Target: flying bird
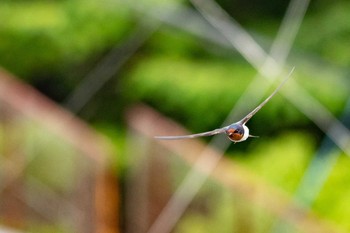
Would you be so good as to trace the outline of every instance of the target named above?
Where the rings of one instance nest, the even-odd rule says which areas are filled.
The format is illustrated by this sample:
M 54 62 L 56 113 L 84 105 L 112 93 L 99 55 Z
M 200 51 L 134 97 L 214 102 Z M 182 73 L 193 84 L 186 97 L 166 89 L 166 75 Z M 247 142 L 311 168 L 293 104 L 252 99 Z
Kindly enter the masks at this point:
M 287 76 L 279 86 L 273 91 L 271 95 L 267 97 L 264 101 L 248 114 L 244 118 L 239 121 L 224 127 L 201 133 L 193 134 L 189 135 L 173 136 L 155 136 L 156 139 L 165 140 L 171 140 L 186 139 L 206 136 L 210 136 L 222 133 L 225 133 L 231 141 L 235 142 L 240 142 L 244 141 L 249 137 L 259 137 L 255 136 L 249 134 L 249 128 L 245 124 L 264 106 L 279 90 L 287 81 L 291 76 L 294 70 L 294 67 Z

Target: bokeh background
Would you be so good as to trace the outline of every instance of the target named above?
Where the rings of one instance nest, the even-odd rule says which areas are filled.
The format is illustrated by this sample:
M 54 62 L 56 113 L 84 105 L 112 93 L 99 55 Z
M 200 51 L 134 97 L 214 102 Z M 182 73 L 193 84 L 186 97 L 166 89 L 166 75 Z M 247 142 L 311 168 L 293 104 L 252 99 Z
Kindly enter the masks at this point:
M 240 0 L 124 0 L 1 0 L 0 5 L 0 213 L 0 232 L 234 232 L 240 233 L 273 232 L 350 232 L 350 199 L 350 76 L 350 3 L 345 0 L 244 1 Z M 260 136 L 235 145 L 222 136 L 180 141 L 156 141 L 152 136 L 204 132 L 237 121 L 258 105 L 286 76 L 295 67 L 292 77 L 281 90 L 248 124 L 252 134 Z

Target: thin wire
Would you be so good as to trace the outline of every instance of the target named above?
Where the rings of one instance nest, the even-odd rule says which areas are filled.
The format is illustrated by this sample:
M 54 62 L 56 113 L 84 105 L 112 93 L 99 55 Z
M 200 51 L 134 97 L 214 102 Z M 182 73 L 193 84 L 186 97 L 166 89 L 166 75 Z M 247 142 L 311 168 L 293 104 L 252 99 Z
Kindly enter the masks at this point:
M 310 163 L 303 176 L 294 195 L 294 200 L 305 208 L 310 208 L 311 205 L 320 192 L 323 186 L 330 174 L 340 155 L 340 152 L 335 143 L 327 136 L 325 136 L 324 140 Z M 343 123 L 350 128 L 350 98 L 349 98 L 345 107 L 341 118 Z M 291 230 L 288 225 L 281 221 L 278 221 L 272 229 L 272 232 L 287 232 Z
M 339 150 L 334 143 L 330 138 L 326 136 L 314 158 L 311 162 L 300 183 L 295 195 L 296 199 L 305 206 L 309 206 L 313 201 L 320 191 L 323 185 L 331 171 L 333 166 L 336 162 L 340 154 Z M 350 127 L 350 98 L 349 98 L 343 112 L 341 119 L 345 126 Z
M 211 147 L 220 148 L 220 154 L 222 155 L 227 149 L 230 144 L 228 140 L 222 140 L 222 136 L 214 136 L 214 137 L 206 148 L 201 154 L 190 171 L 158 217 L 148 232 L 151 233 L 165 233 L 170 232 L 195 196 L 200 188 L 204 183 L 209 175 L 216 166 L 221 157 L 221 156 L 216 156 L 211 153 Z M 288 32 L 285 30 L 280 30 L 278 34 L 283 33 L 283 35 L 278 36 L 275 43 L 279 44 L 272 47 L 280 57 L 288 57 L 285 53 L 289 53 L 291 45 L 286 43 L 282 45 L 280 45 L 279 39 L 284 37 L 286 33 L 295 33 L 299 30 L 292 30 Z M 261 56 L 267 57 L 262 49 L 258 49 L 258 55 L 250 53 L 250 49 L 245 55 L 247 57 L 255 57 L 259 58 Z M 299 17 L 303 18 L 305 11 L 305 9 L 298 9 L 303 11 L 299 14 L 287 14 L 291 18 L 285 19 L 285 22 L 291 22 L 296 15 Z M 234 42 L 240 49 L 243 45 L 240 43 L 244 42 L 244 47 L 246 44 L 244 39 L 242 42 L 242 36 L 234 37 Z M 256 65 L 264 66 L 265 62 L 261 63 L 260 62 Z M 295 22 L 299 25 L 302 20 L 296 20 Z M 291 39 L 295 37 L 295 35 L 290 34 Z M 287 23 L 280 26 L 284 28 Z M 306 9 L 308 4 L 303 4 Z M 287 42 L 292 44 L 292 39 Z M 230 115 L 234 112 L 235 106 Z M 299 1 L 293 1 L 294 4 Z M 283 47 L 283 51 L 279 52 Z M 228 116 L 228 120 L 232 117 Z M 235 36 L 235 33 L 230 34 Z M 201 173 L 197 172 L 201 170 Z M 224 124 L 226 124 L 226 120 Z
M 304 88 L 297 84 L 294 80 L 290 80 L 289 86 L 293 86 L 294 93 L 289 92 L 289 96 L 286 96 L 286 92 L 282 93 L 301 112 L 310 119 L 323 131 L 349 156 L 350 156 L 350 131 L 334 117 L 327 108 L 323 106 L 320 102 L 309 94 Z M 229 47 L 228 41 L 235 39 L 233 38 L 220 39 L 216 33 L 206 26 L 199 24 L 199 20 L 195 18 L 196 14 L 187 9 L 177 6 L 176 10 L 167 8 L 157 9 L 154 7 L 153 11 L 147 11 L 146 15 L 163 22 L 182 29 L 188 32 L 222 46 L 230 48 L 235 44 L 231 41 L 231 47 Z M 268 88 L 266 83 L 259 83 L 255 81 L 249 85 L 248 89 L 237 102 L 230 119 L 226 123 L 234 121 L 237 117 L 242 115 L 246 111 L 247 102 L 251 105 L 255 105 L 259 99 L 263 96 L 264 90 Z M 266 64 L 262 67 L 255 67 L 260 75 L 271 82 L 275 79 L 276 75 L 280 70 L 280 66 L 276 62 L 271 56 L 267 56 L 265 60 Z M 298 2 L 299 4 L 295 4 L 293 8 L 290 12 L 297 12 L 298 8 L 305 7 L 306 3 Z M 249 96 L 245 96 L 245 93 L 251 93 L 254 92 L 255 100 Z M 253 65 L 265 61 L 247 61 Z M 226 17 L 224 21 L 228 21 L 227 25 L 234 19 Z M 130 6 L 134 9 L 142 12 L 142 8 Z M 290 25 L 291 31 L 295 30 L 296 26 Z M 246 40 L 253 43 L 257 43 L 251 38 Z M 235 27 L 235 30 L 244 30 L 242 27 Z M 173 16 L 180 13 L 180 17 Z M 247 32 L 241 35 L 246 35 L 250 36 Z M 262 57 L 260 52 L 258 51 L 260 55 L 254 57 Z M 169 14 L 172 16 L 166 17 L 165 14 Z M 238 31 L 230 34 L 238 33 L 242 32 Z M 287 42 L 289 37 L 285 37 Z M 257 46 L 247 46 L 253 48 Z M 296 96 L 301 97 L 296 100 Z M 203 15 L 208 13 L 202 12 Z M 192 13 L 192 17 L 188 16 Z M 216 27 L 215 23 L 211 22 Z
M 249 56 L 252 49 L 257 47 L 258 44 L 245 32 L 243 28 L 235 26 L 237 23 L 229 16 L 215 3 L 209 0 L 192 0 L 196 5 L 195 6 L 200 10 L 202 14 L 213 26 L 217 28 L 220 33 L 227 38 L 236 49 L 244 54 L 242 54 L 252 66 L 256 68 L 263 77 L 270 81 L 273 79 L 281 68 L 274 58 L 266 55 L 265 61 L 268 61 L 269 66 L 256 66 L 265 62 L 261 60 L 262 54 L 261 49 L 255 51 L 259 56 Z M 282 93 L 290 102 L 317 125 L 321 129 L 350 157 L 350 132 L 339 120 L 334 117 L 330 111 L 321 104 L 318 100 L 313 97 L 302 87 L 297 84 L 294 80 L 290 80 L 288 90 Z M 236 40 L 244 40 L 240 38 L 244 36 L 245 48 L 236 48 L 239 45 Z M 258 60 L 248 60 L 248 58 L 255 58 Z M 232 27 L 229 26 L 232 20 Z M 196 4 L 199 2 L 203 4 Z M 254 43 L 248 45 L 247 43 Z
M 118 45 L 114 48 L 90 71 L 88 75 L 86 75 L 71 94 L 67 98 L 64 104 L 65 107 L 76 113 L 80 111 L 93 97 L 120 69 L 131 57 L 149 38 L 156 30 L 158 28 L 158 24 L 149 25 L 149 23 L 145 26 L 145 22 L 141 22 L 137 28 L 122 46 Z
M 271 81 L 270 83 L 276 79 L 282 68 L 285 64 L 286 60 L 291 48 L 308 6 L 309 0 L 297 0 L 295 1 L 291 1 L 286 14 L 281 24 L 280 28 L 272 45 L 270 51 L 270 57 L 269 55 L 259 70 L 261 70 L 252 80 L 245 91 L 236 102 L 224 124 L 231 122 L 238 118 L 243 112 L 247 111 L 247 103 L 253 106 L 257 104 L 269 87 L 269 83 L 263 83 L 263 86 L 260 81 L 261 75 L 260 73 L 271 72 L 269 77 Z M 274 66 L 276 60 L 279 67 Z M 286 28 L 291 28 L 291 30 L 286 30 Z M 255 100 L 251 99 L 253 95 Z
M 226 48 L 231 49 L 232 45 L 224 38 L 220 36 L 217 36 L 217 30 L 210 25 L 205 21 L 203 19 L 199 13 L 188 7 L 183 6 L 179 4 L 164 8 L 154 7 L 145 11 L 144 7 L 140 4 L 136 4 L 131 1 L 122 1 L 130 8 L 138 13 L 161 22 L 169 26 L 177 28 L 186 32 L 215 44 L 219 45 Z

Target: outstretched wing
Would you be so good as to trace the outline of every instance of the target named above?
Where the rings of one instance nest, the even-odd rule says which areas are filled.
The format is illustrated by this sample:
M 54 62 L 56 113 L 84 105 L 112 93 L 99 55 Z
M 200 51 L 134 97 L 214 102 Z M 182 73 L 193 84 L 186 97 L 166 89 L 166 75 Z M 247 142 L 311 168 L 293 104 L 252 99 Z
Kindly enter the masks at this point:
M 162 140 L 169 140 L 186 139 L 200 137 L 206 136 L 210 136 L 225 132 L 226 127 L 222 127 L 224 128 L 216 129 L 214 130 L 201 133 L 188 135 L 174 136 L 155 136 L 154 138 Z
M 287 81 L 291 76 L 294 70 L 294 66 L 287 76 L 284 80 L 275 90 L 271 95 L 266 98 L 263 102 L 247 115 L 240 121 L 238 122 L 244 125 L 246 123 L 264 106 L 279 90 Z

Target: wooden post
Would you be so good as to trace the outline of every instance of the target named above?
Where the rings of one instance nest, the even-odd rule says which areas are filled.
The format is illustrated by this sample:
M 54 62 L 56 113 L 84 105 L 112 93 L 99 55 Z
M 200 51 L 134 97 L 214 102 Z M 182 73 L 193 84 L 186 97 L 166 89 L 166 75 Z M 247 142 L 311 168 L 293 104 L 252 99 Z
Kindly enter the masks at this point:
M 95 194 L 95 199 L 96 221 L 96 233 L 120 233 L 120 218 L 119 214 L 120 208 L 120 198 L 119 194 L 120 192 L 118 182 L 115 175 L 108 170 L 101 170 L 96 173 Z

